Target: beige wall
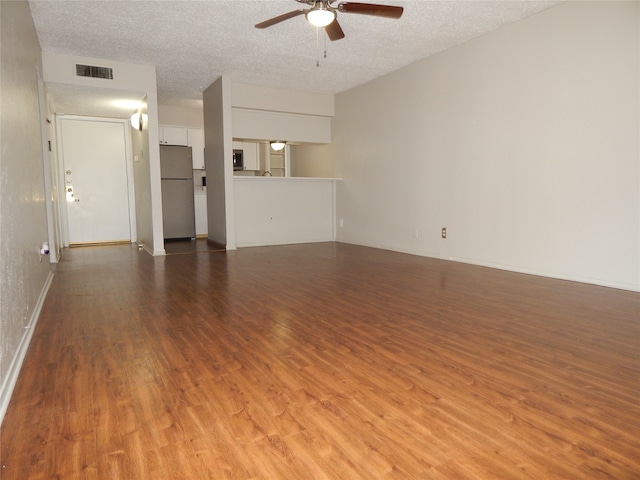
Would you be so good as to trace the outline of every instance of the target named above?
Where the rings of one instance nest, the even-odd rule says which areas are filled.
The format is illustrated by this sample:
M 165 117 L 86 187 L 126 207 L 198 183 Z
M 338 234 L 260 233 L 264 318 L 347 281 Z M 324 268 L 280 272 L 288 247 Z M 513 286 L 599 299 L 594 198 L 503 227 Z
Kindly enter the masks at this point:
M 159 104 L 158 109 L 159 114 L 158 121 L 160 125 L 172 125 L 199 128 L 203 128 L 203 112 L 202 108 L 191 108 L 174 106 L 160 105 Z
M 205 148 L 205 162 L 207 174 L 207 212 L 208 240 L 223 245 L 228 249 L 235 249 L 235 228 L 233 180 L 231 119 L 231 105 L 230 82 L 228 78 L 220 77 L 203 92 L 204 114 Z
M 134 175 L 135 189 L 148 193 L 148 195 L 136 195 L 136 213 L 142 215 L 136 220 L 138 229 L 138 242 L 142 244 L 146 250 L 154 255 L 164 255 L 160 169 L 159 141 L 158 134 L 158 110 L 155 66 L 133 64 L 57 53 L 43 52 L 44 81 L 68 85 L 87 86 L 117 90 L 145 92 L 147 120 L 145 141 L 147 142 L 144 159 L 147 176 L 142 177 L 138 174 L 143 170 L 134 164 Z M 75 76 L 73 67 L 76 62 L 98 65 L 105 64 L 114 68 L 114 80 L 95 79 Z
M 341 165 L 337 218 L 344 220 L 344 228 L 338 228 L 337 240 L 512 270 L 636 290 L 640 290 L 639 257 L 640 232 L 639 147 L 639 2 L 568 2 L 336 96 L 333 145 L 325 148 L 321 160 Z M 448 227 L 448 239 L 441 239 L 441 227 Z
M 338 178 L 341 177 L 341 167 L 337 161 L 337 157 L 333 154 L 331 145 L 314 146 L 298 145 L 292 145 L 290 148 L 290 156 L 291 176 L 296 177 Z
M 150 253 L 154 254 L 152 247 L 154 244 L 154 235 L 151 204 L 152 205 L 151 177 L 149 143 L 149 128 L 147 122 L 143 122 L 143 127 L 142 131 L 130 127 L 131 135 L 133 168 L 135 183 L 135 195 L 137 238 L 137 242 L 145 248 Z M 143 105 L 139 111 L 144 118 L 148 118 L 148 112 L 146 106 L 146 97 Z
M 40 49 L 27 2 L 0 2 L 1 42 L 1 116 L 0 138 L 2 147 L 0 161 L 0 383 L 0 422 L 4 415 L 18 371 L 51 278 L 51 270 L 47 256 L 41 259 L 39 249 L 42 242 L 48 241 L 44 183 L 37 72 L 41 70 Z

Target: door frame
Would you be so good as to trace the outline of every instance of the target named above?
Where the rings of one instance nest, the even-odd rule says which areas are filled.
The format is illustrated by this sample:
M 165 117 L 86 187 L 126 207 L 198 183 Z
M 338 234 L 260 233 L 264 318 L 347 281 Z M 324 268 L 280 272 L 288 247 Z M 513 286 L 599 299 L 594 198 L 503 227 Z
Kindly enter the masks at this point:
M 55 114 L 56 136 L 56 149 L 58 161 L 57 180 L 59 185 L 64 186 L 58 190 L 58 203 L 62 205 L 60 219 L 60 230 L 62 234 L 62 242 L 65 248 L 70 246 L 68 216 L 65 187 L 64 157 L 63 153 L 61 123 L 63 119 L 111 123 L 120 123 L 123 125 L 125 149 L 125 161 L 127 181 L 130 241 L 133 243 L 137 241 L 137 231 L 135 201 L 135 188 L 131 140 L 130 121 L 126 119 L 102 117 L 96 117 L 77 115 Z
M 56 176 L 57 169 L 54 148 L 52 148 L 51 134 L 50 123 L 47 117 L 47 105 L 44 81 L 39 68 L 37 68 L 39 110 L 43 161 L 43 169 L 46 209 L 47 215 L 47 230 L 48 236 L 49 258 L 50 263 L 58 263 L 59 261 L 61 246 L 61 237 L 59 217 L 59 200 L 57 180 Z

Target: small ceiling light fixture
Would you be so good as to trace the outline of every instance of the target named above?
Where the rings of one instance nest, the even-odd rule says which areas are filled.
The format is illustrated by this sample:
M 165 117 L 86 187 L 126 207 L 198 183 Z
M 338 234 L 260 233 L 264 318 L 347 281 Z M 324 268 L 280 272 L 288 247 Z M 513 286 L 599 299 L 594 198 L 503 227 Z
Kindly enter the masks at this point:
M 275 141 L 270 143 L 271 147 L 274 151 L 279 151 L 283 150 L 285 146 L 285 142 L 281 141 Z
M 336 13 L 334 9 L 330 7 L 326 1 L 322 0 L 323 1 L 316 1 L 314 7 L 307 11 L 305 14 L 306 19 L 314 26 L 320 28 L 326 27 L 334 21 L 336 17 Z

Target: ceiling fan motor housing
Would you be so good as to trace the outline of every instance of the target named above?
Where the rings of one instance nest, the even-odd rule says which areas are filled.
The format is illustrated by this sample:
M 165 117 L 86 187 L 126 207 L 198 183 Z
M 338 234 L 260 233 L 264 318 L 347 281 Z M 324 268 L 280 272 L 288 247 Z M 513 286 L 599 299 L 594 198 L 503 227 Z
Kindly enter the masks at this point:
M 337 15 L 335 9 L 330 6 L 326 0 L 321 1 L 316 1 L 314 7 L 306 11 L 305 16 L 308 21 L 313 25 L 319 28 L 323 28 L 332 23 L 336 19 Z
M 303 3 L 313 7 L 309 9 L 298 9 L 272 18 L 255 25 L 255 27 L 261 29 L 269 27 L 294 17 L 304 14 L 307 21 L 319 28 L 324 28 L 330 40 L 333 41 L 346 37 L 337 20 L 337 12 L 361 14 L 396 19 L 401 17 L 403 13 L 403 7 L 397 6 L 375 4 L 356 2 L 342 2 L 334 6 L 331 0 L 294 0 L 299 3 Z

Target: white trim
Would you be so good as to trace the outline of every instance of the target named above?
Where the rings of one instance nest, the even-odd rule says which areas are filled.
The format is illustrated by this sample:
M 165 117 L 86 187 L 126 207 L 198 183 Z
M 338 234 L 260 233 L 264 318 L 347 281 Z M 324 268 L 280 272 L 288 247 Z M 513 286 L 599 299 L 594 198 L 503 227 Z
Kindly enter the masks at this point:
M 45 202 L 47 218 L 47 227 L 49 250 L 49 259 L 50 263 L 58 263 L 60 249 L 58 245 L 57 239 L 54 210 L 55 206 L 52 191 L 52 173 L 54 173 L 54 167 L 52 166 L 49 136 L 47 125 L 47 115 L 46 98 L 44 82 L 38 68 L 37 67 L 38 94 L 40 118 L 41 140 L 43 164 L 43 171 L 45 195 Z
M 123 124 L 123 129 L 124 141 L 129 213 L 129 240 L 133 243 L 137 243 L 137 230 L 135 200 L 132 146 L 130 132 L 129 120 L 120 118 L 96 117 L 77 115 L 55 114 L 56 136 L 57 140 L 56 145 L 57 155 L 60 160 L 58 168 L 58 184 L 65 185 L 64 159 L 63 150 L 61 120 L 76 120 Z M 66 248 L 70 246 L 69 235 L 69 228 L 66 197 L 64 187 L 58 191 L 59 196 L 58 200 L 59 204 L 64 206 L 61 209 L 60 227 L 63 239 L 63 244 Z
M 640 286 L 632 284 L 628 284 L 601 280 L 596 278 L 568 275 L 555 272 L 549 272 L 528 268 L 524 268 L 516 266 L 491 262 L 482 262 L 469 259 L 462 257 L 450 257 L 449 260 L 474 265 L 508 271 L 518 273 L 555 279 L 582 283 L 611 288 L 640 292 Z
M 258 247 L 271 246 L 294 245 L 300 244 L 321 243 L 331 243 L 335 241 L 330 238 L 325 238 L 319 237 L 312 239 L 297 240 L 269 241 L 250 242 L 242 243 L 237 243 L 235 249 L 244 248 Z
M 127 185 L 129 212 L 130 240 L 133 243 L 137 242 L 137 223 L 135 197 L 135 188 L 132 146 L 131 133 L 128 121 L 124 120 L 124 128 L 126 164 Z
M 610 288 L 625 290 L 636 292 L 640 292 L 639 285 L 607 281 L 595 278 L 588 278 L 563 274 L 554 272 L 550 272 L 510 265 L 491 262 L 482 262 L 469 259 L 463 257 L 449 256 L 444 256 L 435 252 L 427 252 L 417 249 L 405 248 L 383 244 L 355 241 L 343 238 L 339 238 L 335 242 L 363 246 L 413 255 L 447 261 L 451 261 L 511 272 L 553 279 L 569 281 Z
M 25 328 L 25 330 L 7 371 L 7 374 L 0 390 L 0 424 L 3 420 L 6 412 L 22 366 L 28 350 L 29 345 L 35 330 L 39 316 L 53 278 L 53 272 L 50 271 L 46 280 L 34 309 L 29 323 Z
M 58 189 L 58 204 L 61 205 L 59 222 L 60 221 L 59 229 L 61 233 L 62 245 L 64 247 L 69 247 L 69 241 L 68 218 L 65 194 L 64 169 L 64 158 L 62 152 L 62 138 L 61 119 L 66 115 L 62 114 L 55 114 L 56 151 L 57 163 L 57 184 L 64 186 Z
M 146 252 L 152 256 L 164 256 L 166 255 L 166 251 L 164 249 L 160 250 L 154 250 L 147 245 L 142 243 L 138 243 L 138 247 L 143 249 Z

